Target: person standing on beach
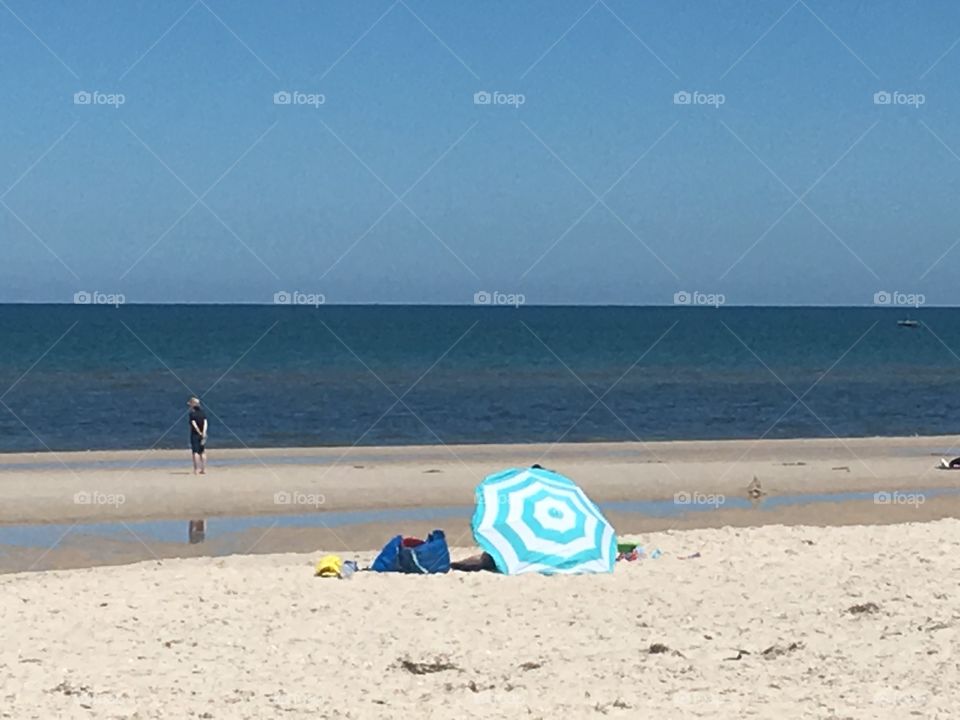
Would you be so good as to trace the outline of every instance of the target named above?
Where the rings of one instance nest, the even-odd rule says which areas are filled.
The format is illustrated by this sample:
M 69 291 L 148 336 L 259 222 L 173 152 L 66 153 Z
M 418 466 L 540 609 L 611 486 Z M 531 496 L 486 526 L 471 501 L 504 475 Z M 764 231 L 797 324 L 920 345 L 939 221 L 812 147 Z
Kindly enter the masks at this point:
M 208 421 L 200 405 L 199 398 L 191 397 L 188 402 L 189 409 L 190 437 L 194 474 L 205 474 L 206 463 L 205 448 L 207 437 Z

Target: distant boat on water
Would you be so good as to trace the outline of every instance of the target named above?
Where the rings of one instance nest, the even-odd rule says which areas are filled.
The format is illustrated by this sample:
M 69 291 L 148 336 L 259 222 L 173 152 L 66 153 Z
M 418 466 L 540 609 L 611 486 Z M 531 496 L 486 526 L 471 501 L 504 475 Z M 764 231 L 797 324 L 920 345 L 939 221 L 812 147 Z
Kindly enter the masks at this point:
M 897 325 L 901 327 L 906 327 L 913 328 L 919 326 L 919 321 L 911 319 L 902 319 L 897 321 Z

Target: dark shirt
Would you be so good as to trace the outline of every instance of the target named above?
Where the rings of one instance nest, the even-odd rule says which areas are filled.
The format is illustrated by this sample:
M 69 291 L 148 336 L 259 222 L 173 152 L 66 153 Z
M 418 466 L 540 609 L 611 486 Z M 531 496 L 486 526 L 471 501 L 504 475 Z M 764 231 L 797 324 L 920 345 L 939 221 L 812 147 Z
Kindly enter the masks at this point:
M 202 409 L 198 407 L 190 409 L 189 415 L 191 436 L 194 437 L 198 437 L 202 434 L 196 431 L 193 424 L 195 422 L 197 427 L 203 430 L 204 422 L 206 421 L 206 417 Z

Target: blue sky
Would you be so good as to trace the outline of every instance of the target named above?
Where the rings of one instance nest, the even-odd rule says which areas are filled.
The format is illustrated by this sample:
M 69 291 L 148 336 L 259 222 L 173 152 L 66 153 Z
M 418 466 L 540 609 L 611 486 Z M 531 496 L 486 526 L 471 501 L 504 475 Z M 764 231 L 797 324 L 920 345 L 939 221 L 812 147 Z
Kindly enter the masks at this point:
M 69 302 L 78 290 L 123 293 L 129 302 L 270 302 L 278 290 L 323 294 L 329 302 L 470 303 L 478 290 L 522 293 L 529 303 L 663 304 L 681 290 L 723 294 L 731 304 L 868 304 L 878 290 L 923 293 L 930 304 L 958 304 L 960 291 L 949 279 L 960 259 L 960 92 L 960 6 L 947 2 L 626 2 L 622 0 L 283 2 L 5 2 L 0 7 L 0 127 L 5 135 L 0 156 L 0 301 Z M 523 96 L 523 104 L 474 104 L 478 90 Z M 323 104 L 274 104 L 280 90 L 323 96 Z M 86 91 L 108 104 L 74 104 L 74 93 Z M 675 104 L 675 92 L 700 93 L 691 104 Z M 899 92 L 888 105 L 873 102 L 878 91 Z

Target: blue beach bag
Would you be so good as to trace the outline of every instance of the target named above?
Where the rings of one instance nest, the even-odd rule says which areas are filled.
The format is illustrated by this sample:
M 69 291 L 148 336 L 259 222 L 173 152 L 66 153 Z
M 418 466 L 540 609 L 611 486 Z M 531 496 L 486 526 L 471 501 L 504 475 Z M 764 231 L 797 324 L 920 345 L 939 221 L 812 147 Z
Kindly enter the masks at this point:
M 432 574 L 449 572 L 450 568 L 449 548 L 443 530 L 436 530 L 430 533 L 426 541 L 415 544 L 409 540 L 405 542 L 403 537 L 398 535 L 390 540 L 384 547 L 374 562 L 371 569 L 377 572 L 397 572 L 413 574 Z

